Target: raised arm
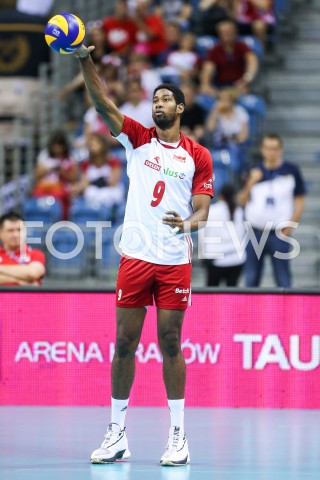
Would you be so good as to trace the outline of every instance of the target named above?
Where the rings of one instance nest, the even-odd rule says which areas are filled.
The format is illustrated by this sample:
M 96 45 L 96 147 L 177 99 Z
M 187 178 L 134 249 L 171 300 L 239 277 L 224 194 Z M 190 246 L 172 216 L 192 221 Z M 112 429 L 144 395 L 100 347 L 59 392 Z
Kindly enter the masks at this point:
M 113 135 L 117 136 L 121 133 L 124 121 L 124 116 L 117 107 L 107 96 L 105 87 L 96 70 L 94 63 L 89 54 L 94 50 L 94 46 L 87 47 L 83 45 L 72 55 L 79 60 L 85 84 L 96 110 L 100 115 L 109 128 Z

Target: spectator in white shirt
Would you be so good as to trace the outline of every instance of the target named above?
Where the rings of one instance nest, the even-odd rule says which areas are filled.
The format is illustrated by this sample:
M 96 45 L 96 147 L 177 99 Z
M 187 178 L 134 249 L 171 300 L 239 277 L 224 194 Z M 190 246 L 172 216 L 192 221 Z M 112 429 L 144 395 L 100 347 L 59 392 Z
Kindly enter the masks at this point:
M 130 117 L 139 122 L 144 126 L 148 128 L 154 126 L 151 111 L 152 113 L 152 103 L 148 100 L 144 98 L 144 92 L 139 79 L 128 81 L 127 86 L 127 101 L 120 107 L 120 111 L 125 115 Z
M 207 272 L 206 286 L 217 286 L 224 281 L 227 286 L 237 286 L 246 257 L 245 248 L 241 248 L 241 244 L 246 232 L 244 221 L 243 209 L 237 205 L 235 197 L 235 191 L 232 185 L 226 183 L 221 190 L 219 200 L 210 207 L 207 225 L 204 230 L 199 232 L 200 250 Z

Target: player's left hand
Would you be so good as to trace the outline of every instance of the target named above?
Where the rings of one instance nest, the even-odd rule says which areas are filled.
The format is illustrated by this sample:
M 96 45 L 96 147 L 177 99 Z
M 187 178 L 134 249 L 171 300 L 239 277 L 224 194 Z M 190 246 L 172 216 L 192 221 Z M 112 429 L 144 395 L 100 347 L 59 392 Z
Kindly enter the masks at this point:
M 167 225 L 173 228 L 174 229 L 178 229 L 176 233 L 182 233 L 184 229 L 183 228 L 184 225 L 181 217 L 177 212 L 173 211 L 166 211 L 165 214 L 169 216 L 164 216 L 162 219 L 163 224 Z

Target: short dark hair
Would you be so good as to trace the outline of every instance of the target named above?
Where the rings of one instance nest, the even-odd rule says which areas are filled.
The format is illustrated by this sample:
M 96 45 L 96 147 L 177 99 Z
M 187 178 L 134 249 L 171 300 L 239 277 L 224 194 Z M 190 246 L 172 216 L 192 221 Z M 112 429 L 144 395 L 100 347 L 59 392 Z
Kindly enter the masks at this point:
M 236 31 L 238 31 L 238 27 L 237 22 L 233 19 L 229 17 L 226 17 L 218 22 L 216 26 L 216 29 L 219 30 L 219 27 L 223 24 L 232 24 L 234 27 Z
M 69 144 L 68 139 L 66 133 L 62 130 L 58 130 L 54 132 L 53 132 L 48 140 L 47 149 L 50 156 L 54 156 L 54 146 L 57 145 L 61 146 L 63 149 L 64 155 L 67 157 L 69 154 Z
M 24 221 L 23 217 L 17 212 L 13 211 L 10 211 L 0 216 L 0 229 L 2 228 L 5 222 L 5 221 L 9 220 L 10 221 Z
M 283 140 L 281 136 L 278 133 L 272 132 L 268 133 L 263 134 L 261 141 L 261 146 L 265 139 L 277 140 L 282 147 L 283 145 Z
M 158 85 L 155 89 L 153 93 L 153 97 L 157 91 L 161 89 L 166 89 L 172 92 L 177 105 L 182 103 L 185 107 L 185 97 L 183 92 L 176 84 L 172 83 L 165 83 Z

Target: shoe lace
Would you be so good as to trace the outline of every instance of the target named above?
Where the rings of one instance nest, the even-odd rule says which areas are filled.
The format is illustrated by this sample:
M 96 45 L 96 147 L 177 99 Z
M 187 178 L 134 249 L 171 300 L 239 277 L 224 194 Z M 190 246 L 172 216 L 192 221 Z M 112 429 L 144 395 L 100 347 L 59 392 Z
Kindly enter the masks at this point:
M 111 442 L 113 440 L 117 437 L 119 436 L 119 432 L 113 430 L 113 423 L 110 423 L 108 426 L 106 434 L 104 435 L 104 439 L 101 446 L 102 448 L 106 448 Z
M 180 428 L 176 427 L 175 427 L 172 434 L 170 435 L 169 436 L 167 445 L 166 450 L 168 451 L 172 450 L 176 450 L 178 446 L 180 435 Z

